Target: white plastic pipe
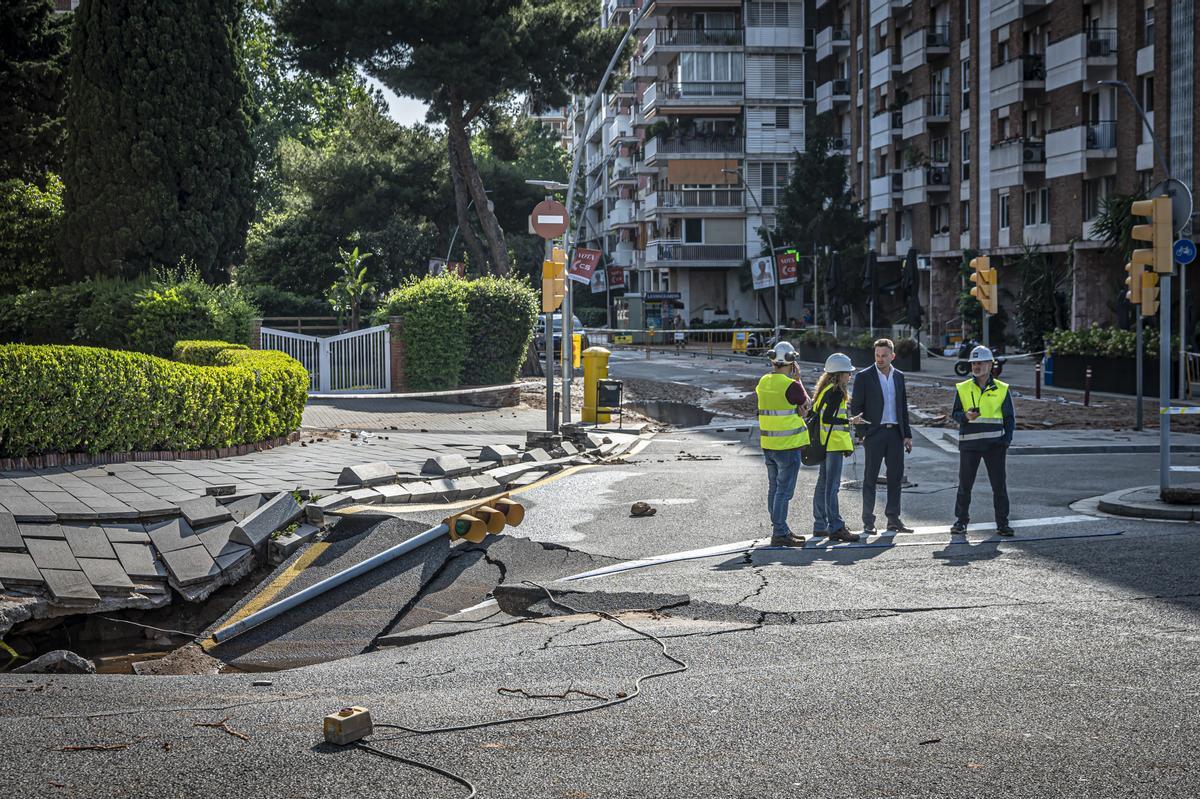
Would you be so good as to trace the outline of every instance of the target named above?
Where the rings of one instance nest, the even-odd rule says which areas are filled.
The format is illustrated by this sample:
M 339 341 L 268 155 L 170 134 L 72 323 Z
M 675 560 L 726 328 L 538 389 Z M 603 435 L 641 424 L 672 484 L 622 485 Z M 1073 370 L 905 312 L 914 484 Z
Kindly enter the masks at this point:
M 250 615 L 213 633 L 212 638 L 219 643 L 226 641 L 303 603 L 412 550 L 448 533 L 449 527 L 443 523 L 371 557 Z

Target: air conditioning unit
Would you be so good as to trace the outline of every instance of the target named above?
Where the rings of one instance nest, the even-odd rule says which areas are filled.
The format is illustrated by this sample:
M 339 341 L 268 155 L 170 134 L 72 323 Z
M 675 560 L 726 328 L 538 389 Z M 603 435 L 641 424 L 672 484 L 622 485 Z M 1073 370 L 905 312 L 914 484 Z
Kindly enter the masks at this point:
M 1045 160 L 1045 147 L 1041 144 L 1028 144 L 1023 149 L 1023 163 L 1029 164 L 1034 163 L 1043 163 Z
M 1096 129 L 1089 127 L 1086 132 L 1086 145 L 1087 149 L 1098 149 L 1098 135 Z
M 947 177 L 946 170 L 942 169 L 930 169 L 929 182 L 934 185 L 944 185 L 947 181 Z
M 835 95 L 849 95 L 849 81 L 845 79 L 835 79 L 832 83 L 832 93 Z
M 1087 45 L 1087 53 L 1088 57 L 1106 57 L 1112 54 L 1112 49 L 1109 39 L 1104 38 L 1102 39 L 1089 39 Z
M 834 137 L 830 139 L 830 148 L 833 150 L 839 150 L 848 149 L 849 146 L 847 137 Z

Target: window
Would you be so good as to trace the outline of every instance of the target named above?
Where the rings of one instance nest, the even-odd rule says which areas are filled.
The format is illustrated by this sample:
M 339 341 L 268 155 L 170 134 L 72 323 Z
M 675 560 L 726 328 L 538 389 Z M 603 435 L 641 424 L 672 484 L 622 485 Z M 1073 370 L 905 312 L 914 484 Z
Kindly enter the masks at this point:
M 1042 188 L 1037 191 L 1038 201 L 1038 224 L 1049 224 L 1049 202 L 1048 198 L 1049 188 Z
M 1037 224 L 1038 212 L 1037 191 L 1031 189 L 1024 192 L 1024 226 L 1032 226 Z
M 912 238 L 912 211 L 905 211 L 901 213 L 900 222 L 900 226 L 898 235 L 898 239 L 904 241 L 910 241 Z
M 932 226 L 931 235 L 943 235 L 949 233 L 949 206 L 945 204 L 932 206 L 931 210 Z
M 759 180 L 760 201 L 764 207 L 781 205 L 788 180 L 788 162 L 763 162 L 757 164 Z
M 683 220 L 684 226 L 684 243 L 699 243 L 703 242 L 703 219 L 697 218 L 686 218 Z
M 1149 46 L 1154 44 L 1155 20 L 1155 10 L 1152 2 L 1149 2 L 1144 10 L 1144 18 L 1142 46 Z
M 1005 117 L 998 119 L 997 130 L 997 141 L 1003 142 L 1008 140 L 1010 137 L 1009 124 L 1010 126 L 1009 117 Z
M 709 82 L 740 82 L 744 81 L 742 53 L 732 53 L 692 52 L 694 53 L 681 53 L 679 61 L 679 80 L 685 83 L 691 82 L 702 84 L 693 88 L 707 94 Z M 683 93 L 687 93 L 688 88 L 685 84 Z
M 969 130 L 961 131 L 961 175 L 960 179 L 964 181 L 970 180 L 971 168 L 971 153 L 970 149 L 971 143 L 971 134 Z
M 963 21 L 963 39 L 969 38 L 971 30 L 971 7 L 974 0 L 961 0 L 960 7 L 960 17 Z
M 888 215 L 885 213 L 880 215 L 877 228 L 879 238 L 878 241 L 885 244 L 888 240 Z
M 1141 96 L 1141 104 L 1145 112 L 1149 113 L 1154 111 L 1154 77 L 1151 75 L 1142 78 L 1140 82 Z
M 940 137 L 932 140 L 931 145 L 931 162 L 942 164 L 949 162 L 949 149 L 947 137 Z
M 790 108 L 786 106 L 780 106 L 775 109 L 775 128 L 778 130 L 790 130 Z
M 1032 139 L 1036 139 L 1040 138 L 1040 133 L 1041 132 L 1039 111 L 1033 110 L 1027 112 L 1026 119 L 1026 137 Z
M 789 27 L 790 9 L 789 2 L 750 2 L 747 6 L 747 25 L 755 27 Z M 735 24 L 728 27 L 737 27 Z
M 1099 215 L 1101 195 L 1101 179 L 1084 180 L 1084 219 L 1089 220 L 1093 219 Z
M 971 212 L 969 200 L 965 200 L 960 203 L 960 216 L 961 230 L 964 232 L 969 231 L 971 227 Z
M 998 44 L 997 51 L 996 65 L 999 66 L 1009 62 L 1009 45 L 1007 41 L 1003 41 Z
M 964 60 L 961 64 L 961 108 L 964 112 L 970 108 L 970 64 L 969 60 Z
M 999 217 L 999 228 L 1002 230 L 1008 230 L 1010 226 L 1009 204 L 1010 196 L 1009 192 L 1003 192 L 998 195 Z

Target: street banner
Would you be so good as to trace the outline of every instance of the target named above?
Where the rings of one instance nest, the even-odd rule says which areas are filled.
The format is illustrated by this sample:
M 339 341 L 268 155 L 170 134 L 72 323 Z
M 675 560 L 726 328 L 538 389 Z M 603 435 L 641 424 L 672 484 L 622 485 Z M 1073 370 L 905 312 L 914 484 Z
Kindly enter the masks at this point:
M 785 252 L 776 255 L 780 285 L 793 284 L 798 283 L 798 265 L 796 253 L 792 252 Z
M 591 294 L 604 293 L 608 291 L 607 278 L 607 271 L 604 269 L 597 269 L 593 275 L 591 283 Z
M 602 255 L 601 251 L 588 249 L 577 248 L 568 271 L 568 277 L 572 280 L 586 284 L 590 284 L 594 274 L 601 261 Z
M 607 269 L 608 281 L 610 289 L 625 289 L 625 269 L 619 266 L 612 266 Z
M 771 288 L 775 286 L 775 270 L 773 267 L 773 258 L 769 256 L 764 256 L 752 260 L 751 264 L 753 281 L 753 289 L 760 290 Z

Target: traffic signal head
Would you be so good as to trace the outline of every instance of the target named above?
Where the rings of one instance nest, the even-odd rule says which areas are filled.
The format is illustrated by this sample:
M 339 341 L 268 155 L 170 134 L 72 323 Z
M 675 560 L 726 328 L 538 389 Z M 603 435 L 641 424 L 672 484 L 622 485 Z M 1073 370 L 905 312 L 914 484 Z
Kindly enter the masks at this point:
M 565 261 L 551 260 L 543 261 L 542 278 L 542 313 L 552 313 L 560 307 L 566 292 L 566 275 Z
M 1136 240 L 1150 242 L 1151 247 L 1134 250 L 1131 260 L 1136 263 L 1151 267 L 1153 271 L 1162 274 L 1170 274 L 1173 270 L 1174 258 L 1172 250 L 1174 229 L 1173 225 L 1171 201 L 1169 197 L 1163 195 L 1150 199 L 1133 202 L 1131 206 L 1131 216 L 1150 217 L 1150 224 L 1135 225 L 1132 229 L 1132 238 Z
M 517 526 L 524 520 L 524 507 L 506 496 L 501 496 L 465 509 L 444 519 L 443 523 L 447 525 L 451 540 L 465 539 L 473 543 L 481 543 L 487 535 L 501 532 L 505 526 Z
M 984 311 L 990 314 L 995 314 L 998 310 L 997 281 L 997 271 L 990 267 L 990 256 L 979 256 L 969 262 L 971 267 L 974 271 L 970 276 L 970 280 L 975 284 L 969 293 L 979 301 Z
M 1141 293 L 1145 271 L 1145 265 L 1131 261 L 1125 265 L 1125 269 L 1128 274 L 1124 284 L 1127 286 L 1126 297 L 1129 302 L 1136 305 L 1141 303 Z
M 1146 316 L 1151 316 L 1157 313 L 1159 308 L 1159 275 L 1154 272 L 1143 272 L 1141 276 L 1141 288 L 1140 297 L 1141 315 Z

